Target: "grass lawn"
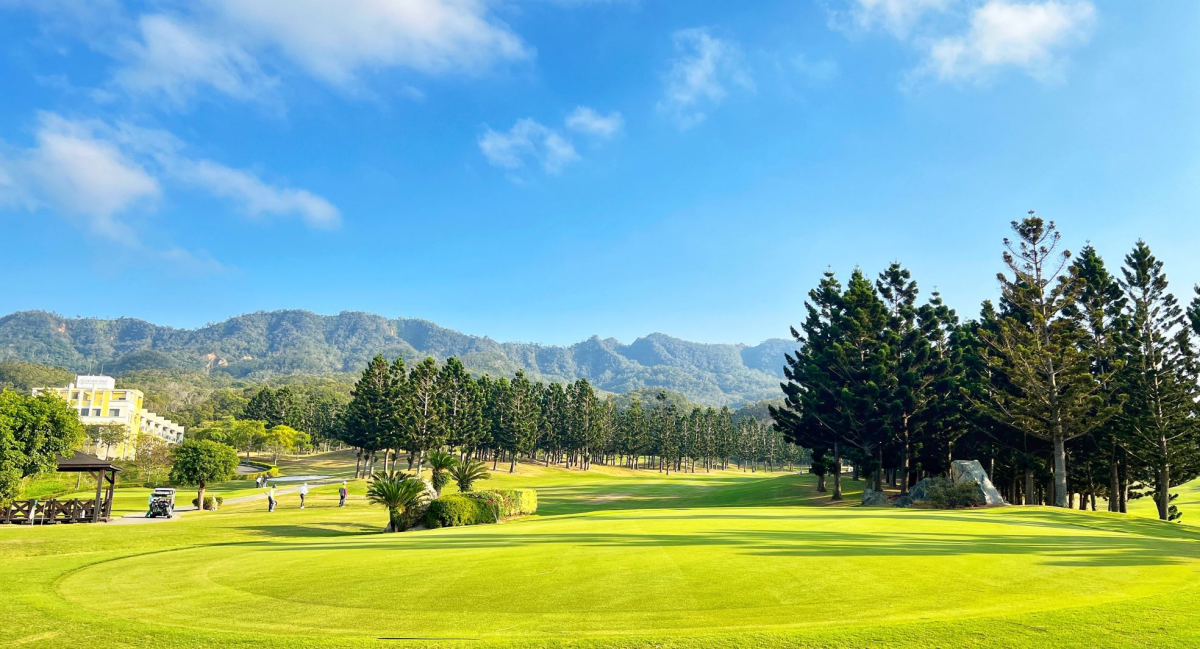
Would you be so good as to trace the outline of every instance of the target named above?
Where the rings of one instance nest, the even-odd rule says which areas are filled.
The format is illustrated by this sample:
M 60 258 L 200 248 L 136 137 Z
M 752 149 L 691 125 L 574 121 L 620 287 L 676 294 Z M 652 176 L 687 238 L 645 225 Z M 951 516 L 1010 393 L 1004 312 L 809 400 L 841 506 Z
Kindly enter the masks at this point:
M 29 646 L 497 646 L 676 647 L 897 646 L 1195 647 L 1200 644 L 1200 530 L 1138 517 L 1031 507 L 964 511 L 897 510 L 854 507 L 861 483 L 845 480 L 850 503 L 832 508 L 809 475 L 724 472 L 671 475 L 597 467 L 585 472 L 521 464 L 515 476 L 499 470 L 484 487 L 531 487 L 539 490 L 539 515 L 498 525 L 380 535 L 387 513 L 365 503 L 363 482 L 353 482 L 350 507 L 336 508 L 335 486 L 314 488 L 305 511 L 286 496 L 275 514 L 253 501 L 157 524 L 0 528 L 0 618 L 6 622 L 0 641 Z M 345 456 L 313 456 L 294 468 L 330 475 Z

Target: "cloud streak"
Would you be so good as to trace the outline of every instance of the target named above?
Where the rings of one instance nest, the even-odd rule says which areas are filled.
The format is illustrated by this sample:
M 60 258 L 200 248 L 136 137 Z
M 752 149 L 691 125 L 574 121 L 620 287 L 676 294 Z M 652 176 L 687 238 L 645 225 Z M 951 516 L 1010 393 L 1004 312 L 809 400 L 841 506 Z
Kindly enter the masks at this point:
M 711 111 L 721 104 L 732 88 L 754 91 L 754 83 L 745 65 L 739 48 L 732 42 L 715 37 L 705 27 L 677 31 L 672 36 L 677 57 L 672 59 L 666 77 L 664 96 L 657 105 L 658 109 L 672 117 L 680 129 L 689 129 L 703 122 Z
M 151 14 L 138 19 L 138 32 L 118 54 L 123 63 L 114 76 L 114 83 L 132 93 L 164 96 L 181 105 L 207 89 L 241 101 L 270 101 L 281 75 L 294 69 L 342 91 L 357 92 L 365 74 L 386 69 L 403 69 L 429 76 L 481 73 L 499 64 L 533 58 L 534 50 L 491 13 L 485 0 L 343 0 L 332 4 L 323 0 L 202 0 L 192 5 L 193 11 L 185 15 Z
M 556 131 L 547 127 L 532 119 L 519 119 L 507 132 L 497 132 L 489 127 L 479 139 L 479 147 L 485 156 L 492 165 L 512 170 L 520 169 L 530 162 L 540 165 L 547 174 L 558 174 L 567 165 L 580 159 L 572 143 Z
M 340 225 L 340 213 L 329 201 L 307 190 L 268 184 L 249 171 L 232 168 L 207 159 L 189 157 L 183 142 L 164 130 L 142 128 L 122 123 L 114 126 L 95 120 L 71 120 L 54 113 L 41 113 L 34 145 L 0 160 L 0 201 L 34 211 L 45 209 L 76 219 L 83 219 L 91 230 L 111 240 L 131 245 L 141 245 L 135 229 L 128 225 L 128 217 L 152 211 L 168 187 L 191 186 L 230 203 L 248 217 L 297 218 L 312 228 L 331 229 Z

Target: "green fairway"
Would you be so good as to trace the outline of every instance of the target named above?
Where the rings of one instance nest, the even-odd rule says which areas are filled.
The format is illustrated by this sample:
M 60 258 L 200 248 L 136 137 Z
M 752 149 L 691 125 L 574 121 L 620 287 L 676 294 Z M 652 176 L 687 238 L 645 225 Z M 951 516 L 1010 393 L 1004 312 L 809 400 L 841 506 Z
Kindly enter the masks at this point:
M 515 476 L 500 470 L 486 486 L 537 488 L 540 515 L 498 525 L 380 534 L 387 514 L 364 503 L 361 483 L 353 483 L 351 506 L 338 509 L 333 486 L 315 488 L 303 512 L 284 496 L 280 511 L 268 515 L 260 502 L 247 502 L 154 524 L 0 528 L 0 614 L 9 640 L 32 646 L 79 644 L 151 646 L 362 646 L 393 637 L 400 646 L 482 645 L 709 646 L 1196 646 L 1200 638 L 1200 533 L 1189 527 L 1109 514 L 1016 507 L 971 511 L 904 510 L 828 507 L 809 476 L 736 472 L 673 475 L 595 467 L 590 473 L 522 464 Z M 861 485 L 846 479 L 847 493 Z

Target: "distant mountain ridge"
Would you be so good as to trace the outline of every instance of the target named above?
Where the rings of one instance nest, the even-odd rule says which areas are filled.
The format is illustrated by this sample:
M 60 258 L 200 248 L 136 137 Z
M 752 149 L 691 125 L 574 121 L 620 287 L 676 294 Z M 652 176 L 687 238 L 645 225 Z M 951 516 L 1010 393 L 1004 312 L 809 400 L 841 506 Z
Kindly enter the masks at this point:
M 655 332 L 628 344 L 596 336 L 567 347 L 524 343 L 500 343 L 489 338 L 468 335 L 419 319 L 386 317 L 362 312 L 321 315 L 300 309 L 246 314 L 197 329 L 176 329 L 136 319 L 67 318 L 45 311 L 21 311 L 0 318 L 0 360 L 19 360 L 62 367 L 79 372 L 103 370 L 114 375 L 139 370 L 203 370 L 258 380 L 281 374 L 358 373 L 375 354 L 407 359 L 458 357 L 473 372 L 507 376 L 520 369 L 541 380 L 564 381 L 586 378 L 596 387 L 616 394 L 647 387 L 660 387 L 684 394 L 698 404 L 733 405 L 779 396 L 785 353 L 795 350 L 795 342 L 772 338 L 756 346 L 694 343 Z

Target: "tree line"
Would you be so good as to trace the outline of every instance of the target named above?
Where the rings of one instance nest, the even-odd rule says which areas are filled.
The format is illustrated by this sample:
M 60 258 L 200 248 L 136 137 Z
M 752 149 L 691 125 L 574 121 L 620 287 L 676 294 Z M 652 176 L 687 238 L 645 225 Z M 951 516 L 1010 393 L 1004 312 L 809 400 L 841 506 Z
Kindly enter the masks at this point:
M 910 272 L 895 262 L 873 280 L 857 268 L 844 286 L 830 271 L 808 295 L 803 323 L 791 332 L 801 349 L 786 356 L 785 404 L 769 408 L 779 430 L 792 443 L 811 449 L 820 490 L 832 475 L 832 498 L 841 499 L 841 467 L 847 462 L 865 473 L 877 491 L 889 482 L 904 493 L 923 476 L 946 473 L 954 457 L 980 459 L 1009 502 L 1068 506 L 1095 507 L 1097 498 L 1107 499 L 1109 510 L 1124 512 L 1129 499 L 1151 494 L 1164 521 L 1179 517 L 1169 489 L 1200 476 L 1200 373 L 1195 343 L 1200 335 L 1200 286 L 1187 309 L 1170 291 L 1164 267 L 1142 240 L 1135 244 L 1118 272 L 1112 272 L 1091 244 L 1075 255 L 1063 249 L 1059 229 L 1031 212 L 1026 219 L 1012 222 L 1013 238 L 1004 240 L 997 302 L 985 301 L 977 319 L 963 321 L 934 293 L 922 304 Z
M 451 357 L 440 366 L 430 357 L 408 369 L 401 358 L 389 363 L 381 354 L 369 363 L 354 388 L 335 435 L 347 445 L 358 449 L 357 475 L 372 475 L 380 458 L 385 472 L 393 470 L 406 454 L 408 466 L 418 472 L 431 452 L 452 448 L 464 459 L 491 460 L 494 470 L 504 461 L 513 472 L 519 459 L 588 470 L 594 463 L 670 473 L 729 468 L 731 460 L 744 470 L 772 470 L 797 464 L 808 456 L 770 425 L 749 417 L 736 422 L 729 408 L 681 408 L 661 393 L 648 405 L 635 398 L 628 408 L 618 408 L 613 397 L 601 398 L 585 378 L 563 384 L 532 381 L 520 370 L 511 378 L 473 377 L 458 359 Z

